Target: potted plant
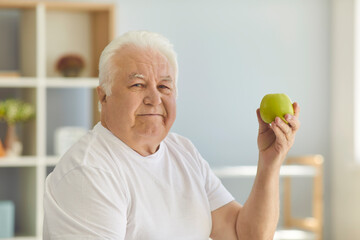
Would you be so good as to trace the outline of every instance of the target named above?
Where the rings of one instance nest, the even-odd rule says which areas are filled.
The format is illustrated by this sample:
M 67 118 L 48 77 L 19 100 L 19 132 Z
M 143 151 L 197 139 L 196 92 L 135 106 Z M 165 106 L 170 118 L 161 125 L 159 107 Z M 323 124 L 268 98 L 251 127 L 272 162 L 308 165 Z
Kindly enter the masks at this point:
M 5 151 L 7 156 L 17 156 L 21 154 L 22 150 L 22 143 L 18 140 L 15 127 L 17 122 L 23 122 L 28 120 L 32 118 L 35 114 L 34 107 L 30 104 L 17 99 L 8 99 L 0 102 L 0 120 L 7 122 L 7 130 L 4 143 L 5 147 Z

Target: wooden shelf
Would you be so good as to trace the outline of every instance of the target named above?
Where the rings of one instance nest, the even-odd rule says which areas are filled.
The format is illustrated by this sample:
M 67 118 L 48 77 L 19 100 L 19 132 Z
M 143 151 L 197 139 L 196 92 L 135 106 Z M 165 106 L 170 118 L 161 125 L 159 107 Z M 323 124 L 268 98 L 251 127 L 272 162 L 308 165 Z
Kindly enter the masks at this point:
M 98 78 L 47 78 L 46 82 L 46 86 L 49 88 L 96 88 L 98 85 Z
M 23 156 L 19 157 L 0 157 L 0 168 L 3 167 L 33 167 L 37 165 L 37 157 L 35 156 Z
M 36 87 L 38 82 L 36 78 L 32 77 L 22 77 L 18 78 L 12 77 L 0 77 L 0 87 L 6 88 L 5 87 L 23 88 L 27 88 Z
M 29 8 L 35 8 L 37 3 L 38 2 L 33 1 L 21 0 L 23 1 L 18 0 L 20 1 L 7 0 L 4 0 L 0 1 L 0 7 L 3 8 L 14 8 L 18 9 Z
M 58 162 L 60 158 L 60 156 L 47 156 L 45 161 L 46 163 L 45 162 L 46 166 L 47 166 L 51 167 L 56 165 Z
M 28 236 L 30 237 L 22 236 L 16 236 L 12 238 L 2 238 L 2 240 L 41 240 L 41 238 L 34 237 Z
M 18 78 L 6 77 L 0 77 L 0 87 L 4 88 L 8 87 L 9 88 L 34 88 L 38 86 L 45 84 L 46 87 L 51 88 L 76 88 L 80 87 L 87 88 L 96 88 L 98 85 L 98 78 L 91 78 L 93 77 L 86 78 L 82 77 L 76 78 L 65 78 L 59 77 L 47 78 L 44 84 L 41 80 L 37 78 L 33 77 L 22 77 Z

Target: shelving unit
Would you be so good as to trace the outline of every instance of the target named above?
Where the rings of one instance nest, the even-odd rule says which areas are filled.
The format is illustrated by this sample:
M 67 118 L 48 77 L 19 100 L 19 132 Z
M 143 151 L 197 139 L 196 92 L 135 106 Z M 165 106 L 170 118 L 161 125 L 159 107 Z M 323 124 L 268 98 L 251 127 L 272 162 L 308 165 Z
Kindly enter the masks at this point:
M 15 204 L 15 236 L 11 239 L 23 240 L 42 239 L 43 204 L 43 193 L 45 178 L 53 169 L 57 162 L 59 157 L 54 155 L 53 142 L 53 133 L 56 128 L 62 126 L 80 126 L 91 128 L 99 119 L 97 108 L 97 100 L 94 89 L 98 84 L 98 61 L 102 50 L 114 37 L 114 14 L 115 8 L 114 4 L 60 2 L 1 0 L 0 5 L 0 31 L 5 34 L 0 35 L 0 51 L 0 100 L 11 98 L 19 98 L 33 104 L 36 109 L 36 117 L 29 122 L 17 125 L 17 133 L 24 146 L 23 156 L 14 158 L 6 157 L 0 158 L 0 200 L 12 200 Z M 85 67 L 80 76 L 75 78 L 64 78 L 54 68 L 57 59 L 67 53 L 75 53 L 81 55 L 85 60 Z M 6 126 L 1 122 L 0 127 L 0 140 L 4 140 Z M 17 72 L 21 77 L 7 76 L 3 72 Z M 79 116 L 82 122 L 78 122 Z

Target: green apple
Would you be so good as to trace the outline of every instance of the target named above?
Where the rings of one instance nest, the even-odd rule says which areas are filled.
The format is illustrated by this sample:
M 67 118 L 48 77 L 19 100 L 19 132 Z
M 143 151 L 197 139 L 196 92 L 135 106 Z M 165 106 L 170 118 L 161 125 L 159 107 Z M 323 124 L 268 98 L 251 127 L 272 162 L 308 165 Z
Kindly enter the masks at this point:
M 264 96 L 261 102 L 260 107 L 260 114 L 263 121 L 267 123 L 270 123 L 274 121 L 276 117 L 280 117 L 283 121 L 287 123 L 287 122 L 284 118 L 285 115 L 288 114 L 294 115 L 294 111 L 292 103 L 289 97 L 285 94 L 279 93 L 281 94 L 268 94 Z

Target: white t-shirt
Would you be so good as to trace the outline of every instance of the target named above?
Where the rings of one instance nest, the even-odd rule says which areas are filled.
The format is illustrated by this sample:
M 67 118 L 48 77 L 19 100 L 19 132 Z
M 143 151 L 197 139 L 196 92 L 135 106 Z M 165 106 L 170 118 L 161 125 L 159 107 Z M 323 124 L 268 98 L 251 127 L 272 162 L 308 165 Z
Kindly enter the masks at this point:
M 52 173 L 47 177 L 45 190 L 44 203 L 45 216 L 44 221 L 44 240 L 51 239 L 96 239 L 177 240 L 197 240 L 208 239 L 210 234 L 212 225 L 211 216 L 212 211 L 228 203 L 234 199 L 217 178 L 191 142 L 184 137 L 171 133 L 162 141 L 157 152 L 147 157 L 143 157 L 129 147 L 99 123 L 92 130 L 79 140 L 62 158 Z

